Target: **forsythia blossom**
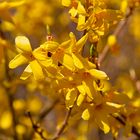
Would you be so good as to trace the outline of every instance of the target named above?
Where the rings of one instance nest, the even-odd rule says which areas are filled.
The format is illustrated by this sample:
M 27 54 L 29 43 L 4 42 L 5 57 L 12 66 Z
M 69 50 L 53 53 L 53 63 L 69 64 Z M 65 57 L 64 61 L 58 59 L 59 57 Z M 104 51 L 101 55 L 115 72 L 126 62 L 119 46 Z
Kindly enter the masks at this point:
M 89 31 L 89 38 L 91 42 L 95 42 L 99 40 L 100 36 L 102 36 L 107 32 L 108 28 L 114 24 L 116 24 L 122 17 L 122 12 L 118 10 L 105 9 L 104 6 L 103 8 L 104 2 L 102 1 L 98 1 L 90 0 L 87 6 L 89 7 L 85 8 L 83 3 L 81 1 L 75 0 L 68 1 L 62 0 L 62 5 L 69 7 L 71 7 L 71 10 L 70 8 L 69 12 L 73 21 L 77 23 L 77 30 L 82 31 L 87 30 L 88 33 Z
M 116 91 L 115 87 L 111 87 L 108 76 L 104 71 L 100 70 L 100 64 L 98 64 L 98 45 L 100 45 L 101 39 L 108 31 L 109 27 L 116 25 L 123 17 L 128 5 L 128 1 L 124 0 L 120 5 L 120 10 L 109 9 L 105 0 L 61 0 L 62 5 L 69 8 L 70 19 L 76 23 L 76 29 L 80 37 L 77 37 L 76 33 L 70 32 L 66 41 L 60 41 L 58 36 L 58 41 L 53 39 L 49 26 L 56 22 L 50 16 L 53 12 L 49 6 L 51 2 L 48 2 L 39 0 L 35 2 L 32 0 L 25 0 L 17 2 L 0 2 L 0 18 L 2 19 L 2 23 L 9 21 L 15 27 L 17 27 L 17 31 L 13 32 L 16 34 L 15 43 L 16 50 L 18 54 L 9 62 L 9 68 L 14 69 L 22 65 L 26 66 L 21 75 L 19 80 L 14 82 L 11 80 L 4 82 L 4 86 L 7 85 L 4 93 L 8 91 L 10 87 L 15 93 L 17 89 L 11 88 L 14 85 L 18 85 L 17 83 L 22 81 L 27 87 L 27 91 L 35 93 L 39 91 L 47 96 L 47 101 L 50 97 L 54 100 L 56 99 L 64 104 L 67 110 L 71 111 L 71 115 L 66 118 L 67 121 L 69 117 L 75 121 L 82 118 L 84 121 L 88 121 L 89 126 L 96 127 L 107 133 L 111 131 L 115 138 L 116 137 L 120 128 L 124 127 L 126 135 L 128 135 L 133 131 L 133 127 L 140 128 L 140 120 L 139 115 L 140 107 L 139 103 L 140 99 L 138 94 L 135 99 L 134 96 L 135 88 L 126 80 L 119 80 L 119 91 L 124 90 L 125 92 L 120 93 Z M 2 128 L 7 129 L 11 127 L 15 122 L 12 123 L 12 113 L 8 110 L 0 119 L 0 124 Z M 36 98 L 29 97 L 32 98 L 32 102 L 28 101 L 27 103 L 28 109 L 35 113 L 40 111 L 42 104 L 37 96 Z M 0 64 L 7 64 L 3 61 L 3 57 L 6 60 L 4 52 L 4 48 L 8 46 L 8 42 L 12 40 L 6 40 L 4 35 L 0 37 Z M 114 49 L 117 44 L 118 36 L 114 33 L 113 35 L 109 35 L 107 42 L 107 47 Z M 14 100 L 13 107 L 16 110 L 20 110 L 25 109 L 25 102 L 12 99 Z M 30 42 L 26 35 L 32 38 L 31 34 L 34 34 L 34 37 L 38 39 L 37 43 L 39 44 L 37 48 L 32 47 Z M 25 129 L 19 125 L 16 125 L 18 133 L 26 133 Z M 44 30 L 47 26 L 47 36 L 45 41 L 40 37 L 43 33 L 46 34 Z M 11 16 L 11 12 L 8 11 L 15 6 L 17 11 Z M 89 49 L 88 55 L 83 56 L 84 49 Z M 21 29 L 26 36 L 19 36 L 18 36 Z M 9 123 L 5 125 L 6 117 L 9 118 Z M 63 18 L 67 15 L 64 14 L 59 22 L 63 22 Z M 21 9 L 16 7 L 22 5 L 24 6 Z M 123 124 L 117 120 L 122 119 Z M 65 122 L 64 121 L 64 126 L 69 122 Z M 30 9 L 28 13 L 26 9 Z M 31 22 L 24 23 L 29 20 Z M 8 58 L 7 59 L 12 58 L 12 55 Z M 8 84 L 12 81 L 12 85 Z M 54 6 L 58 5 L 54 3 Z M 136 33 L 139 34 L 138 30 Z M 34 109 L 34 104 L 36 105 Z M 63 129 L 63 127 L 59 130 Z

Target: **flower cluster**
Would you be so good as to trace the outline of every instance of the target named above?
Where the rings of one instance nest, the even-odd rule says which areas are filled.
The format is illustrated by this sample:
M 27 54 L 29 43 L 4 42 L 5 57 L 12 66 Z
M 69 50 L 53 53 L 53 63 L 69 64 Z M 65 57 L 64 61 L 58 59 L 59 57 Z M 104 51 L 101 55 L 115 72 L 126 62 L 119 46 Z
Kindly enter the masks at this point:
M 81 117 L 85 120 L 93 119 L 95 123 L 99 127 L 106 133 L 108 133 L 110 129 L 108 119 L 111 114 L 118 112 L 122 105 L 112 102 L 108 101 L 106 96 L 106 92 L 105 88 L 106 86 L 105 82 L 109 79 L 105 72 L 98 70 L 96 65 L 94 63 L 90 62 L 88 58 L 84 58 L 82 55 L 82 51 L 84 46 L 87 41 L 89 33 L 87 33 L 81 38 L 77 42 L 75 35 L 71 32 L 69 35 L 70 39 L 60 44 L 52 40 L 47 41 L 41 45 L 36 49 L 32 51 L 31 46 L 28 39 L 24 36 L 18 36 L 15 40 L 17 49 L 19 53 L 9 64 L 9 68 L 15 68 L 23 64 L 28 64 L 21 76 L 21 79 L 25 80 L 26 79 L 33 74 L 35 80 L 40 81 L 44 80 L 47 78 L 51 79 L 52 86 L 60 95 L 60 96 L 65 97 L 65 104 L 68 109 L 72 108 L 73 106 L 81 113 Z M 95 111 L 95 114 L 91 113 Z
M 7 139 L 23 140 L 24 139 L 48 139 L 57 140 L 64 131 L 73 125 L 73 128 L 61 137 L 64 140 L 75 139 L 77 140 L 82 139 L 87 140 L 85 134 L 88 129 L 89 133 L 94 128 L 101 130 L 106 134 L 111 132 L 114 139 L 119 135 L 119 129 L 124 130 L 124 134 L 128 136 L 133 133 L 137 136 L 140 136 L 139 132 L 140 128 L 140 82 L 136 76 L 139 74 L 139 70 L 130 69 L 128 75 L 128 69 L 132 66 L 131 62 L 134 62 L 134 67 L 139 68 L 139 62 L 140 54 L 139 43 L 140 34 L 138 28 L 140 13 L 139 0 L 74 0 L 40 0 L 33 1 L 33 0 L 8 1 L 0 0 L 0 82 L 0 106 L 0 133 L 3 132 Z M 138 45 L 135 49 L 135 54 L 131 54 L 131 50 L 129 46 L 132 43 Z M 126 54 L 119 54 L 121 43 L 128 48 L 121 48 Z M 110 54 L 117 51 L 118 56 L 116 61 Z M 126 34 L 126 40 L 122 41 L 123 28 Z M 138 43 L 131 42 L 130 38 L 133 36 Z M 131 32 L 131 36 L 127 34 L 129 30 Z M 50 110 L 52 114 L 49 117 Z M 53 132 L 55 127 L 56 133 Z M 110 56 L 105 60 L 106 56 Z M 37 123 L 42 123 L 41 126 Z M 131 20 L 134 22 L 127 22 Z M 131 26 L 126 26 L 128 24 Z
M 99 38 L 104 35 L 107 31 L 109 27 L 115 24 L 122 19 L 122 13 L 120 10 L 116 10 L 106 9 L 105 4 L 102 0 L 101 1 L 91 0 L 87 1 L 89 2 L 83 2 L 76 0 L 67 0 L 69 1 L 62 0 L 62 5 L 69 7 L 71 7 L 70 8 L 69 12 L 73 21 L 77 23 L 77 29 L 78 31 L 82 31 L 86 30 L 89 34 L 89 38 L 90 42 L 94 42 L 99 41 Z

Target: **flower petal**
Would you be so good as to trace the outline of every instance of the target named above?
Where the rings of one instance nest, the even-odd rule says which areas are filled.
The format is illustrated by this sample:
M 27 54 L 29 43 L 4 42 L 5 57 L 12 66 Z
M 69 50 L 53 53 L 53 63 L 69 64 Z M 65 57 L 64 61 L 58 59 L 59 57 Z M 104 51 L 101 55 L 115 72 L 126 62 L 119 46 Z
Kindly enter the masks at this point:
M 37 61 L 38 60 L 34 60 L 30 62 L 30 65 L 34 76 L 35 80 L 40 80 L 44 79 L 44 75 L 41 67 Z
M 74 89 L 70 89 L 66 95 L 66 105 L 68 108 L 73 106 L 77 96 L 77 91 L 73 88 Z
M 81 52 L 83 48 L 83 47 L 86 42 L 88 38 L 88 34 L 85 34 L 82 38 L 77 41 L 75 49 L 76 50 L 79 52 Z
M 78 85 L 77 88 L 80 93 L 80 94 L 85 95 L 86 95 L 85 87 L 82 85 Z
M 79 14 L 86 14 L 86 11 L 84 7 L 81 3 L 79 0 L 77 10 Z
M 75 68 L 72 57 L 68 54 L 64 54 L 63 58 L 61 62 L 64 66 L 71 70 L 74 70 Z
M 30 77 L 32 73 L 32 68 L 31 70 L 30 63 L 25 69 L 21 76 L 20 75 L 20 79 L 25 80 Z
M 30 43 L 27 37 L 23 36 L 17 36 L 15 40 L 15 41 L 17 48 L 18 48 L 24 52 L 31 52 L 32 50 Z
M 59 45 L 60 44 L 54 41 L 48 41 L 46 42 L 39 47 L 43 49 L 46 51 L 51 51 L 51 52 L 56 50 L 58 47 Z
M 43 66 L 47 68 L 48 67 L 52 65 L 52 59 L 48 59 L 44 60 L 40 60 L 39 63 Z
M 95 69 L 91 69 L 90 71 L 89 69 L 89 73 L 94 77 L 101 80 L 108 79 L 108 77 L 105 72 Z
M 109 123 L 107 119 L 107 115 L 106 115 L 101 112 L 96 112 L 98 111 L 95 112 L 96 114 L 95 113 L 96 117 L 95 119 L 97 124 L 100 128 L 101 129 L 103 130 L 105 134 L 109 132 L 110 130 L 110 128 Z
M 74 64 L 77 68 L 82 69 L 84 68 L 84 65 L 83 64 L 78 57 L 78 55 L 76 55 L 73 53 L 72 52 L 72 56 Z
M 90 114 L 89 109 L 85 109 L 82 114 L 82 118 L 85 120 L 89 120 L 90 118 Z
M 69 11 L 69 12 L 73 18 L 74 17 L 77 15 L 77 8 L 76 10 L 73 6 Z
M 62 5 L 68 7 L 71 5 L 71 0 L 62 0 Z
M 13 69 L 19 66 L 28 62 L 28 60 L 24 55 L 20 54 L 18 54 L 18 55 L 14 57 L 15 58 L 11 60 L 9 64 L 9 68 Z
M 109 132 L 110 131 L 110 127 L 109 126 L 106 122 L 102 121 L 101 122 L 103 126 L 103 130 L 105 134 Z
M 84 81 L 82 81 L 82 83 L 85 89 L 86 93 L 90 99 L 93 99 L 93 97 L 92 93 L 93 91 L 92 92 L 88 84 Z
M 77 27 L 79 27 L 85 25 L 85 23 L 86 17 L 83 15 L 79 15 L 78 19 L 78 23 Z
M 77 106 L 80 106 L 83 102 L 85 98 L 85 95 L 81 94 L 80 94 L 77 99 Z

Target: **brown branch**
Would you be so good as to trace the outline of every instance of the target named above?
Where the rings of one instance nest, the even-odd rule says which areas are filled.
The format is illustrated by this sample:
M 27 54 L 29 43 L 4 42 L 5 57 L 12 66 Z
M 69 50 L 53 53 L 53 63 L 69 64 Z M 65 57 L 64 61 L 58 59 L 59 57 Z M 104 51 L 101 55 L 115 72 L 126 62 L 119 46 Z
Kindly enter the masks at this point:
M 55 100 L 49 108 L 44 109 L 44 111 L 40 114 L 39 115 L 37 122 L 38 123 L 42 122 L 45 117 L 52 111 L 57 104 L 59 100 Z M 29 140 L 32 139 L 34 132 L 31 132 L 31 133 L 28 137 Z
M 125 124 L 125 120 L 124 120 L 120 117 L 118 116 L 116 117 L 112 115 L 112 117 L 113 117 L 119 122 L 123 125 L 125 126 L 126 122 Z M 132 133 L 136 135 L 136 136 L 140 138 L 140 134 L 136 128 L 137 127 L 132 126 Z M 124 117 L 123 116 L 123 118 L 124 118 Z
M 88 9 L 90 5 L 90 4 L 89 0 L 85 0 L 85 8 L 88 13 Z
M 43 136 L 44 129 L 43 129 L 38 125 L 35 123 L 34 122 L 30 112 L 27 112 L 27 114 L 32 124 L 33 129 L 39 136 L 40 134 L 40 137 L 44 140 L 57 140 L 61 135 L 64 131 L 67 125 L 68 125 L 68 121 L 70 117 L 72 109 L 73 108 L 70 108 L 67 113 L 65 118 L 60 129 L 57 131 L 55 132 L 57 133 L 55 133 L 53 138 L 47 138 Z
M 34 123 L 32 116 L 30 112 L 27 112 L 27 114 L 32 124 L 32 127 L 35 132 L 44 140 L 46 140 L 48 139 L 43 136 L 44 129 L 40 128 L 36 123 Z
M 140 134 L 134 126 L 132 128 L 132 133 L 136 135 L 136 136 L 140 138 Z
M 61 127 L 56 133 L 55 136 L 50 140 L 57 140 L 64 131 L 67 125 L 68 125 L 68 121 L 70 117 L 72 109 L 73 108 L 70 108 L 67 113 L 63 123 Z
M 4 84 L 3 85 L 4 89 L 5 88 L 7 95 L 9 106 L 12 116 L 13 126 L 13 134 L 14 132 L 13 136 L 14 140 L 18 140 L 18 135 L 16 131 L 16 127 L 17 123 L 15 109 L 14 111 L 13 104 L 13 99 L 14 101 L 13 93 L 11 93 L 11 91 L 10 87 L 9 87 Z M 10 71 L 8 65 L 9 61 L 8 60 L 7 50 L 5 47 L 4 52 L 4 58 L 5 72 L 5 78 L 7 79 L 5 79 L 9 84 L 12 80 L 12 78 L 9 72 Z M 0 29 L 0 36 L 2 39 L 6 39 L 4 32 Z M 2 22 L 1 20 L 0 24 L 1 26 L 1 22 Z
M 44 110 L 39 116 L 38 121 L 41 121 L 42 120 L 52 111 L 59 101 L 60 100 L 55 100 L 49 108 L 44 109 Z
M 127 12 L 125 17 L 119 24 L 113 34 L 115 36 L 116 36 L 117 39 L 118 37 L 122 31 L 122 30 L 126 25 L 134 10 L 133 6 L 132 8 L 131 6 L 128 10 L 128 12 Z M 107 44 L 106 44 L 102 52 L 99 56 L 98 63 L 101 64 L 104 60 L 108 54 L 110 49 L 109 45 Z

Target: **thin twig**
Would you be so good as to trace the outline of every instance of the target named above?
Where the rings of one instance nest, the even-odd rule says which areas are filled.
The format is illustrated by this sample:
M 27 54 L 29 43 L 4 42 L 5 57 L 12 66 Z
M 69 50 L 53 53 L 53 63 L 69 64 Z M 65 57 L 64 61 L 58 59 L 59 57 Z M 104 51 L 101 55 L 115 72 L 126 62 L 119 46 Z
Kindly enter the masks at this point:
M 112 115 L 112 117 L 113 117 L 119 122 L 123 125 L 125 126 L 126 124 L 125 120 L 124 120 L 120 117 L 118 116 L 116 117 Z M 132 133 L 136 135 L 136 136 L 140 138 L 140 134 L 137 129 L 133 126 L 132 127 Z
M 132 129 L 132 133 L 136 135 L 136 136 L 140 138 L 140 134 L 137 129 L 133 126 Z
M 53 138 L 47 138 L 43 136 L 43 134 L 44 130 L 41 128 L 39 127 L 41 126 L 39 126 L 35 123 L 34 122 L 30 112 L 27 112 L 27 114 L 32 124 L 32 126 L 35 132 L 40 135 L 40 137 L 44 140 L 57 140 L 61 135 L 64 131 L 67 125 L 68 125 L 68 121 L 70 117 L 72 109 L 73 108 L 70 108 L 67 113 L 65 118 L 60 129 L 57 131 L 55 132 L 57 133 L 55 133 Z
M 56 133 L 55 136 L 50 140 L 57 140 L 63 132 L 68 124 L 68 120 L 69 120 L 71 114 L 72 108 L 70 108 L 67 113 L 63 123 L 61 127 Z
M 57 104 L 59 100 L 55 100 L 49 108 L 44 109 L 44 110 L 39 116 L 37 122 L 38 123 L 42 122 L 47 115 L 52 111 Z M 32 132 L 28 138 L 29 139 L 31 139 L 33 136 L 34 132 Z
M 89 0 L 85 0 L 85 8 L 88 13 L 88 9 L 90 5 L 90 4 Z
M 122 30 L 126 25 L 134 10 L 133 6 L 131 9 L 130 7 L 125 17 L 119 24 L 113 34 L 115 36 L 116 36 L 117 39 L 118 37 L 122 31 Z M 99 56 L 99 57 L 98 61 L 100 65 L 102 63 L 109 52 L 110 48 L 108 44 L 106 44 L 102 52 Z
M 39 116 L 38 121 L 40 121 L 44 119 L 54 108 L 57 104 L 59 100 L 55 100 L 50 107 L 45 109 Z
M 36 123 L 34 123 L 32 116 L 30 112 L 27 112 L 27 114 L 32 124 L 32 126 L 34 130 L 43 140 L 47 140 L 47 138 L 43 136 L 44 129 L 40 128 Z

